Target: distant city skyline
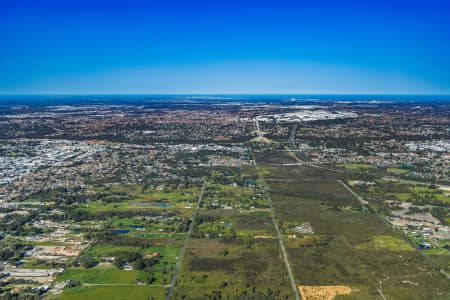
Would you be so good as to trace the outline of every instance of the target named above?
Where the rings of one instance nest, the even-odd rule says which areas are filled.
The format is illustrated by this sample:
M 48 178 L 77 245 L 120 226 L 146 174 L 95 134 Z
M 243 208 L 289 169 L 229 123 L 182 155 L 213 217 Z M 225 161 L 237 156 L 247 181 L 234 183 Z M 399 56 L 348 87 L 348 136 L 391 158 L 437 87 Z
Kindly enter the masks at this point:
M 5 0 L 0 2 L 0 94 L 450 94 L 450 19 L 450 3 L 446 1 L 373 1 L 369 3 L 348 0 L 340 1 L 226 1 L 85 1 L 54 1 Z

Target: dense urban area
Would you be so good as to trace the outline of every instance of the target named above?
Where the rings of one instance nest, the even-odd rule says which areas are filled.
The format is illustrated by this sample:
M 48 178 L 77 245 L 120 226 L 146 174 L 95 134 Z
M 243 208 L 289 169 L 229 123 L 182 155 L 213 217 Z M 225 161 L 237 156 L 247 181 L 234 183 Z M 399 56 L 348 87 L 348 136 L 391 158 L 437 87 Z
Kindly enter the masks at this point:
M 407 99 L 316 99 L 288 97 L 142 97 L 129 99 L 102 97 L 15 99 L 0 106 L 0 299 L 237 299 L 331 300 L 336 299 L 450 299 L 450 102 Z

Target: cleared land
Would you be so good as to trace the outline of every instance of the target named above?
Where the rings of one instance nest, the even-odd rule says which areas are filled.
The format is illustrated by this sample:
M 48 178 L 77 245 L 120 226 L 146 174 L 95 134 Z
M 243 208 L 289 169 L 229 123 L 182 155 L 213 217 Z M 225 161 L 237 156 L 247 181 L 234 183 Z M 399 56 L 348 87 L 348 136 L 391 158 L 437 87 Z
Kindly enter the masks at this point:
M 307 300 L 333 300 L 336 296 L 341 295 L 347 295 L 351 293 L 352 289 L 346 286 L 299 286 L 299 288 L 302 299 Z

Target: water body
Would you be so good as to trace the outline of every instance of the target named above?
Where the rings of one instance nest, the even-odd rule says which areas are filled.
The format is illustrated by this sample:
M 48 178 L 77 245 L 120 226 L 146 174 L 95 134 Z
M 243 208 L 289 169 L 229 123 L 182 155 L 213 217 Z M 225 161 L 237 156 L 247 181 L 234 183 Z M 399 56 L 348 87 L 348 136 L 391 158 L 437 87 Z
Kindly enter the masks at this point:
M 130 232 L 130 230 L 122 229 L 118 229 L 114 230 L 111 230 L 114 232 L 120 234 L 126 234 Z

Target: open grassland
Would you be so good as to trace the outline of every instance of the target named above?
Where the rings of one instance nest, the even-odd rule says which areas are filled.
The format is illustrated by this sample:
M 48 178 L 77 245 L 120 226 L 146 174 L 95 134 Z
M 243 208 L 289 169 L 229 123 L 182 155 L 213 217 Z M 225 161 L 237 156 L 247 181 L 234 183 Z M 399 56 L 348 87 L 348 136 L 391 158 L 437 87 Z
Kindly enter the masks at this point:
M 257 298 L 263 294 L 271 295 L 271 299 L 285 299 L 292 296 L 292 291 L 288 283 L 288 279 L 284 264 L 280 256 L 277 240 L 273 239 L 229 239 L 225 240 L 213 239 L 193 239 L 188 247 L 187 254 L 182 267 L 179 281 L 176 288 L 175 299 L 202 299 L 205 294 L 219 293 L 225 299 L 232 299 L 238 295 L 252 295 Z
M 103 286 L 89 286 L 65 289 L 63 293 L 55 298 L 51 297 L 50 299 L 68 300 L 77 300 L 81 299 L 88 300 L 122 300 L 126 299 L 145 300 L 150 300 L 148 299 L 157 300 L 163 299 L 167 288 L 163 287 L 141 286 L 131 286 L 109 285 L 105 285 Z
M 257 157 L 257 162 L 263 166 L 271 166 L 270 173 L 265 175 L 266 181 L 269 186 L 273 204 L 280 225 L 286 222 L 309 223 L 313 231 L 312 235 L 300 235 L 296 238 L 284 238 L 294 276 L 299 286 L 348 286 L 353 290 L 350 294 L 337 296 L 336 299 L 380 299 L 380 289 L 387 299 L 444 299 L 450 294 L 449 280 L 428 264 L 423 256 L 402 240 L 401 236 L 370 210 L 364 209 L 354 196 L 338 183 L 337 179 L 345 180 L 344 174 L 310 166 L 282 166 L 281 164 L 290 161 L 289 156 L 285 161 L 280 155 L 276 156 L 269 153 L 260 153 Z M 278 167 L 273 167 L 276 163 L 274 157 L 278 157 Z
M 398 237 L 390 235 L 381 235 L 383 236 L 374 235 L 369 242 L 363 243 L 356 246 L 357 249 L 362 250 L 379 250 L 400 251 L 414 251 L 410 244 L 404 240 Z
M 85 284 L 135 284 L 138 279 L 143 280 L 145 279 L 145 273 L 141 271 L 132 270 L 130 271 L 126 271 L 118 269 L 110 265 L 100 265 L 90 269 L 79 268 L 75 268 L 67 270 L 61 275 L 56 279 L 59 281 L 74 280 L 79 281 Z
M 163 259 L 171 261 L 175 261 L 181 246 L 182 241 L 166 239 L 158 240 L 152 240 L 155 246 L 151 246 L 143 249 L 139 247 L 127 246 L 121 246 L 99 245 L 93 246 L 88 249 L 93 255 L 100 257 L 104 257 L 113 256 L 119 252 L 141 252 L 145 256 L 157 252 Z

